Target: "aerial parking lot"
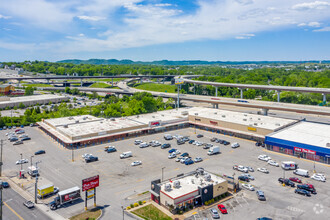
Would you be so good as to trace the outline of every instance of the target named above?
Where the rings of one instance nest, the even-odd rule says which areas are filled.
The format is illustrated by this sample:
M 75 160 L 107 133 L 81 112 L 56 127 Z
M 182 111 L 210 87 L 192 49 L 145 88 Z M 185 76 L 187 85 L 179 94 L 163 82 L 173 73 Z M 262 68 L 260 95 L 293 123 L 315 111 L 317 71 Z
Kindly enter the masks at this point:
M 241 175 L 247 173 L 232 169 L 234 165 L 254 168 L 254 172 L 247 172 L 256 179 L 249 182 L 256 190 L 242 189 L 231 199 L 223 203 L 228 210 L 228 214 L 220 214 L 221 218 L 228 219 L 254 219 L 265 216 L 275 219 L 330 219 L 330 188 L 328 183 L 294 175 L 292 171 L 282 171 L 281 161 L 294 161 L 303 169 L 309 170 L 311 175 L 314 168 L 314 162 L 303 160 L 272 152 L 265 151 L 263 147 L 256 147 L 254 142 L 200 130 L 189 128 L 143 136 L 95 146 L 83 148 L 74 151 L 68 150 L 59 145 L 36 127 L 26 127 L 24 132 L 32 138 L 20 145 L 15 145 L 7 140 L 5 135 L 8 131 L 0 131 L 0 138 L 5 140 L 3 156 L 4 160 L 4 173 L 9 177 L 17 176 L 21 166 L 14 164 L 22 155 L 23 159 L 28 159 L 29 163 L 23 164 L 23 170 L 28 168 L 32 155 L 33 163 L 40 160 L 40 179 L 46 179 L 62 190 L 77 186 L 81 187 L 82 179 L 96 175 L 100 175 L 100 185 L 96 191 L 97 205 L 104 206 L 104 219 L 122 219 L 122 211 L 121 206 L 125 207 L 134 202 L 137 194 L 148 191 L 152 180 L 163 178 L 168 179 L 182 173 L 186 173 L 201 167 L 216 174 L 234 176 L 236 180 Z M 304 183 L 313 184 L 317 192 L 309 197 L 294 193 L 296 187 L 284 186 L 279 183 L 278 178 L 298 177 Z M 67 218 L 82 211 L 84 207 L 84 202 L 78 202 L 55 211 Z M 185 164 L 177 161 L 178 156 L 169 159 L 169 151 L 173 148 L 180 151 L 180 155 L 187 152 L 193 161 L 200 157 L 203 161 Z M 187 142 L 178 144 L 176 139 L 168 140 L 163 139 L 165 134 L 186 136 L 201 143 L 194 145 Z M 209 208 L 215 208 L 219 211 L 216 206 L 211 206 L 206 209 L 197 211 L 190 219 L 201 219 L 205 218 L 212 219 Z M 317 172 L 329 177 L 330 171 L 327 165 L 316 163 L 315 168 Z M 220 147 L 220 154 L 207 155 L 208 150 L 203 147 L 208 143 Z M 154 147 L 150 146 L 140 148 L 140 144 L 135 144 L 135 139 L 148 143 L 153 140 L 161 142 L 160 146 Z M 278 167 L 269 164 L 265 161 L 258 159 L 258 156 L 265 154 L 280 165 Z M 257 189 L 263 191 L 267 201 L 259 201 L 256 194 Z M 99 160 L 86 162 L 81 155 L 91 154 Z M 227 145 L 209 141 L 214 137 L 231 143 Z M 120 154 L 130 152 L 132 156 L 120 160 Z M 117 149 L 108 153 L 104 149 L 108 146 L 113 146 Z M 269 174 L 257 171 L 258 168 L 267 168 Z M 162 149 L 161 145 L 167 142 L 172 147 Z M 240 144 L 238 148 L 232 148 L 231 144 L 236 142 Z M 45 150 L 46 154 L 33 155 L 40 150 Z M 25 189 L 32 194 L 34 187 Z M 89 201 L 88 205 L 92 207 L 93 203 Z M 198 133 L 204 136 L 197 138 Z M 131 164 L 141 160 L 141 164 L 137 163 Z

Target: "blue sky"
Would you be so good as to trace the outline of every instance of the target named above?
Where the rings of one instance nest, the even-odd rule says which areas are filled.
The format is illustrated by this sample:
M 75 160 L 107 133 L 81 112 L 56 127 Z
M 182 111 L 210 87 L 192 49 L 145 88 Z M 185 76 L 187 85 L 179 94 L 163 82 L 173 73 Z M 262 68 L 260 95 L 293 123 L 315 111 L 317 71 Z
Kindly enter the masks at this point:
M 108 59 L 131 59 L 136 61 L 171 60 L 214 60 L 227 61 L 262 60 L 330 60 L 330 0 L 219 0 L 78 0 L 0 0 L 0 61 L 48 60 L 53 61 L 76 58 L 81 59 L 99 58 Z

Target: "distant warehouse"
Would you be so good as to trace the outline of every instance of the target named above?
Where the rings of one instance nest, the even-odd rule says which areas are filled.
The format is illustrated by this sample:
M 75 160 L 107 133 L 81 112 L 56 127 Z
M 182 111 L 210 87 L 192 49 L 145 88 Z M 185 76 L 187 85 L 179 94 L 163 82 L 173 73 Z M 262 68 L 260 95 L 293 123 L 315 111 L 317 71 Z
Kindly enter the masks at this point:
M 266 148 L 270 150 L 307 159 L 317 161 L 328 164 L 330 164 L 330 124 L 324 124 L 307 122 L 303 122 L 303 121 L 289 127 L 273 133 L 266 136 L 265 139 Z

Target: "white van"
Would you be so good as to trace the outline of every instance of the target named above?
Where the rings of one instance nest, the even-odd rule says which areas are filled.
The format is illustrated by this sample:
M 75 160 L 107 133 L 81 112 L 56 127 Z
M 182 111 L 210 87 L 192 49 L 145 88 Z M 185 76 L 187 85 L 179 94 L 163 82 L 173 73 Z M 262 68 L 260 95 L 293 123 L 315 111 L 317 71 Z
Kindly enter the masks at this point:
M 126 152 L 122 152 L 124 153 L 120 154 L 120 159 L 129 158 L 127 157 L 132 157 L 132 152 L 130 151 Z
M 309 171 L 308 170 L 300 169 L 295 169 L 297 170 L 293 171 L 294 174 L 306 177 L 309 177 Z
M 232 148 L 236 148 L 240 147 L 239 143 L 236 142 L 231 145 Z

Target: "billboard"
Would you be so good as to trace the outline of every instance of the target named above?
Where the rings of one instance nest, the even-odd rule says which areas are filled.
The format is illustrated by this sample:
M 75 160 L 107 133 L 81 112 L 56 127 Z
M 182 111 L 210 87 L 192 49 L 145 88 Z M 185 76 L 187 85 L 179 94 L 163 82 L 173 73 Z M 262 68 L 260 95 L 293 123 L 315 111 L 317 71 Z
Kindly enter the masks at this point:
M 99 186 L 99 175 L 98 175 L 88 178 L 82 180 L 82 191 L 85 191 Z
M 175 84 L 178 85 L 179 84 L 183 84 L 184 83 L 183 79 L 179 78 L 176 78 L 175 80 Z
M 95 193 L 93 192 L 95 192 L 94 188 L 87 190 L 87 199 L 90 199 L 94 197 Z

